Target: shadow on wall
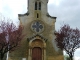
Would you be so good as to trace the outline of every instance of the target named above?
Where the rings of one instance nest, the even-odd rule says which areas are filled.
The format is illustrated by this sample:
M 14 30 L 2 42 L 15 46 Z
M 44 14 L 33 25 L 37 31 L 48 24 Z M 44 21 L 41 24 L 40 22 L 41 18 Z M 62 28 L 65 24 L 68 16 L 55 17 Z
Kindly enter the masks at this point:
M 49 57 L 48 60 L 63 60 L 64 59 L 63 55 L 59 55 L 61 56 Z

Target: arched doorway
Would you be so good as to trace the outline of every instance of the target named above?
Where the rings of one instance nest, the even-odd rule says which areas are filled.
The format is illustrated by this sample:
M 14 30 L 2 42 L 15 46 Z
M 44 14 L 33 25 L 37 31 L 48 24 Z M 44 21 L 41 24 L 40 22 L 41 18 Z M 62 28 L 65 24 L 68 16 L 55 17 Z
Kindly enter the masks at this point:
M 46 42 L 44 40 L 37 38 L 39 39 L 30 40 L 29 45 L 29 51 L 28 60 L 46 60 Z
M 32 50 L 32 60 L 42 60 L 42 49 L 39 47 L 34 47 Z

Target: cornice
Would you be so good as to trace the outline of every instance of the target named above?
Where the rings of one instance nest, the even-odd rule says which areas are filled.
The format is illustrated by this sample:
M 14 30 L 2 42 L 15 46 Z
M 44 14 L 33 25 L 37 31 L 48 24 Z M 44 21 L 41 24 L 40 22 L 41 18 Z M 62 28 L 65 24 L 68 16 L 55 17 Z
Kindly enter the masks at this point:
M 50 16 L 48 12 L 46 15 L 46 16 L 52 18 L 52 19 L 56 19 L 57 17 Z

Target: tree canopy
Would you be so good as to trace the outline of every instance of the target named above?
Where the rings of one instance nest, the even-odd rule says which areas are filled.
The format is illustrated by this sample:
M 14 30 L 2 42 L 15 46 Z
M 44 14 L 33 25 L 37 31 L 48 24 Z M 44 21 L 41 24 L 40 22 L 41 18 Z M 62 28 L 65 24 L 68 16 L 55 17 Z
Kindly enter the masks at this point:
M 78 28 L 74 29 L 72 28 L 68 25 L 63 25 L 59 31 L 57 31 L 54 33 L 56 37 L 55 40 L 57 43 L 58 48 L 62 49 L 60 50 L 65 50 L 68 55 L 69 55 L 70 59 L 71 60 L 72 60 L 72 58 L 74 55 L 75 50 L 80 47 L 80 30 Z
M 12 22 L 6 21 L 8 22 L 2 21 L 0 21 L 0 56 L 1 60 L 3 60 L 4 54 L 8 52 L 8 51 L 12 51 L 13 50 L 18 46 L 19 46 L 20 43 L 24 35 L 22 33 L 23 28 L 20 24 L 18 27 Z

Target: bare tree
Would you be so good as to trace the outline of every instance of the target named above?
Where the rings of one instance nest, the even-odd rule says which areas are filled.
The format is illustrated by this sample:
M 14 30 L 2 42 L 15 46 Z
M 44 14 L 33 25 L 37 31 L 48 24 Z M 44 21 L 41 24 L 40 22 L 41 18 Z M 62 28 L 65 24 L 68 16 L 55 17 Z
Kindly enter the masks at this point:
M 56 33 L 54 33 L 56 37 L 55 40 L 57 43 L 58 48 L 62 49 L 60 50 L 65 50 L 68 55 L 69 55 L 70 59 L 71 60 L 73 60 L 74 53 L 76 49 L 80 47 L 80 30 L 76 28 L 76 29 L 69 28 L 71 27 L 69 25 L 65 25 L 63 26 L 62 26 L 60 30 L 55 32 Z
M 14 22 L 9 23 L 7 20 L 7 22 L 1 21 L 0 24 L 0 60 L 3 60 L 3 58 L 6 52 L 7 53 L 9 51 L 15 50 L 14 49 L 18 46 L 19 46 L 21 39 L 22 41 L 23 35 L 22 33 L 23 27 L 19 25 L 17 28 L 17 26 L 12 23 Z

